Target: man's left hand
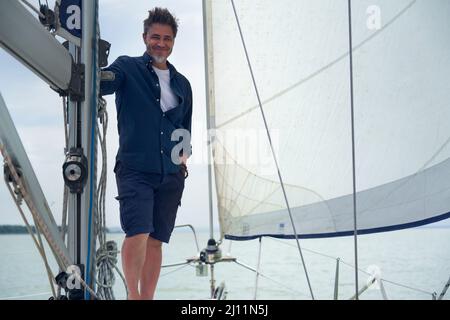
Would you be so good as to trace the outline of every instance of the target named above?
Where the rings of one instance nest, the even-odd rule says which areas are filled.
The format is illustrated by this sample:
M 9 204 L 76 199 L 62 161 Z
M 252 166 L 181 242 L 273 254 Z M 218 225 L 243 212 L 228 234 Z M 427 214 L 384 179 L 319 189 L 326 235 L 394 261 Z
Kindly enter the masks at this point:
M 184 155 L 180 157 L 181 164 L 187 165 L 187 159 L 188 159 L 187 155 Z
M 184 154 L 181 158 L 180 156 L 180 161 L 181 161 L 180 165 L 182 168 L 184 174 L 184 178 L 187 178 L 189 174 L 188 173 L 187 164 L 186 164 L 187 162 L 187 158 L 189 158 L 185 155 Z

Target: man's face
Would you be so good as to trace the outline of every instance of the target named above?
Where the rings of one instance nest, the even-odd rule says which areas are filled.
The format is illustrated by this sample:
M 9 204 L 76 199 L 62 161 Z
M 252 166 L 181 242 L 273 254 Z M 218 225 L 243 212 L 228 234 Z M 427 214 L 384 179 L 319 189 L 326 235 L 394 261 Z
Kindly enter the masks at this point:
M 168 25 L 153 23 L 148 29 L 147 33 L 142 35 L 147 48 L 147 53 L 158 63 L 164 63 L 170 55 L 172 51 L 174 44 L 174 36 L 172 28 Z

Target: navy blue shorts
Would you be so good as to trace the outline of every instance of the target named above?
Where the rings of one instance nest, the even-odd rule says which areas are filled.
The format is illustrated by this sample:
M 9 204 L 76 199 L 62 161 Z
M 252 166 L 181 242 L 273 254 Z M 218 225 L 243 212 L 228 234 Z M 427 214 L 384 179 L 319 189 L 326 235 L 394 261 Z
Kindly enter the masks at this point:
M 168 243 L 170 239 L 175 223 L 176 216 L 178 208 L 181 204 L 181 199 L 184 188 L 184 171 L 173 174 L 164 175 L 153 173 L 146 173 L 134 170 L 125 166 L 118 160 L 114 169 L 118 191 L 118 195 L 116 198 L 120 203 L 120 214 L 121 226 L 127 237 L 129 237 L 140 234 L 148 234 L 153 238 L 163 242 Z

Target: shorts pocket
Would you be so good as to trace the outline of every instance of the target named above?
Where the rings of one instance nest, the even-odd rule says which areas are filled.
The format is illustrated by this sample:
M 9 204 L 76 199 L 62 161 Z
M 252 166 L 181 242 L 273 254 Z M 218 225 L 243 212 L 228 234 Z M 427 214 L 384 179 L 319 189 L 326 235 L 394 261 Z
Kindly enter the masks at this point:
M 125 233 L 129 234 L 128 233 L 130 229 L 134 224 L 137 218 L 136 216 L 135 203 L 135 199 L 136 193 L 135 191 L 124 192 L 114 198 L 119 201 L 120 211 L 120 220 L 121 226 Z
M 135 191 L 131 191 L 129 192 L 125 192 L 115 197 L 116 200 L 121 201 L 119 200 L 124 200 L 130 198 L 134 198 L 136 197 L 136 193 Z

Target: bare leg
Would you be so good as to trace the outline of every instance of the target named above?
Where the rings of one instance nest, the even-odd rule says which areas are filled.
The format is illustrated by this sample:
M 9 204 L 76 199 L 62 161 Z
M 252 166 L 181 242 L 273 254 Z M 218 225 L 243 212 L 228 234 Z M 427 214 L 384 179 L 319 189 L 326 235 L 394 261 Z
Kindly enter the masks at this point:
M 128 290 L 128 300 L 140 300 L 140 295 L 138 289 L 138 285 L 144 264 L 145 261 L 146 249 L 148 234 L 141 234 L 134 236 L 125 238 L 122 248 L 122 266 Z
M 153 300 L 154 294 L 160 273 L 162 260 L 162 243 L 158 240 L 148 237 L 146 251 L 146 256 L 140 280 L 140 292 L 142 300 Z

